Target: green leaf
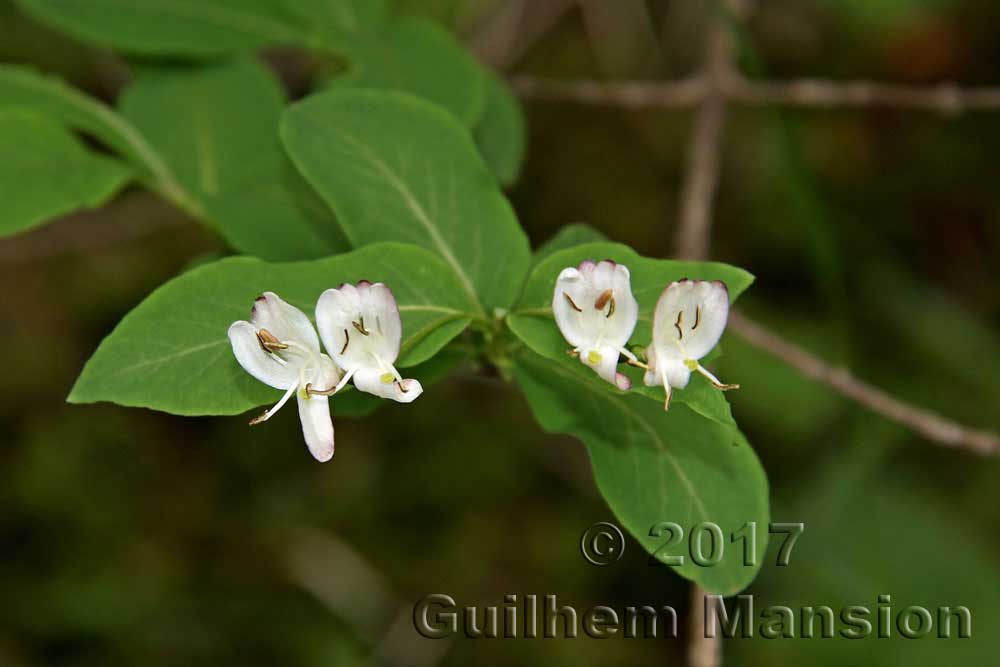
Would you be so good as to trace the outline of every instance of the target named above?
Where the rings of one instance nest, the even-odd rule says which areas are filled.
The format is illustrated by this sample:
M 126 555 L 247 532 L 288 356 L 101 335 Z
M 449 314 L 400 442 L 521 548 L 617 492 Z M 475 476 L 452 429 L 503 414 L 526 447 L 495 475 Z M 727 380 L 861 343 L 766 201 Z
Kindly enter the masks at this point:
M 253 50 L 267 45 L 304 43 L 310 40 L 309 24 L 301 22 L 292 7 L 293 0 L 15 0 L 25 12 L 80 39 L 93 42 L 131 53 L 158 56 L 210 57 L 236 52 Z
M 314 43 L 318 48 L 324 43 L 341 44 L 344 40 L 371 33 L 381 28 L 387 21 L 387 10 L 384 0 L 283 0 L 284 7 L 295 16 L 296 24 L 310 27 L 320 37 Z
M 357 246 L 388 239 L 418 244 L 437 252 L 458 276 L 463 292 L 481 304 L 480 312 L 512 305 L 531 261 L 527 239 L 513 212 L 478 153 L 469 133 L 449 114 L 437 106 L 405 94 L 368 91 L 337 91 L 309 97 L 286 111 L 281 136 L 296 166 L 331 206 L 351 242 Z
M 236 414 L 276 399 L 276 391 L 254 380 L 235 362 L 226 333 L 233 321 L 247 319 L 255 297 L 264 291 L 273 291 L 310 315 L 322 290 L 347 282 L 354 283 L 362 279 L 385 282 L 395 294 L 402 317 L 404 335 L 399 367 L 413 366 L 427 360 L 468 325 L 474 305 L 466 297 L 454 275 L 442 261 L 424 249 L 403 244 L 384 243 L 322 260 L 273 264 L 247 257 L 229 258 L 193 269 L 160 287 L 121 321 L 87 363 L 68 399 L 75 403 L 109 401 L 128 406 L 145 407 L 183 415 Z
M 767 478 L 755 453 L 737 429 L 721 426 L 678 404 L 665 414 L 658 405 L 635 394 L 616 394 L 606 390 L 597 376 L 581 377 L 528 351 L 518 356 L 515 373 L 536 418 L 547 432 L 575 435 L 582 440 L 588 449 L 598 487 L 617 518 L 651 554 L 684 556 L 683 564 L 673 569 L 711 593 L 732 595 L 749 585 L 760 568 L 766 547 L 769 511 Z M 689 548 L 692 529 L 705 521 L 718 525 L 724 538 L 715 547 L 722 550 L 721 562 L 707 567 L 693 563 Z M 757 523 L 756 564 L 747 564 L 742 544 L 729 538 L 751 520 Z M 650 530 L 659 523 L 670 521 L 682 526 L 684 540 L 663 551 L 670 535 Z M 709 555 L 709 538 L 702 537 L 703 555 Z
M 484 72 L 486 101 L 484 113 L 474 131 L 477 144 L 485 160 L 500 183 L 505 186 L 512 185 L 519 176 L 524 156 L 525 144 L 525 123 L 520 105 L 513 93 L 503 81 L 491 72 Z
M 381 31 L 344 42 L 340 48 L 350 60 L 351 66 L 347 73 L 329 83 L 336 88 L 356 87 L 407 92 L 445 107 L 468 127 L 474 126 L 483 114 L 486 96 L 484 80 L 479 65 L 449 32 L 429 21 L 416 19 L 404 19 L 387 24 Z
M 563 268 L 574 266 L 585 260 L 611 259 L 627 266 L 630 272 L 633 293 L 640 306 L 639 318 L 631 343 L 646 346 L 651 340 L 652 314 L 660 294 L 669 283 L 685 277 L 703 280 L 721 280 L 726 283 L 732 301 L 751 284 L 753 277 L 745 271 L 725 264 L 709 262 L 685 262 L 644 258 L 626 246 L 612 243 L 591 243 L 555 252 L 539 263 L 531 273 L 520 300 L 507 320 L 510 329 L 535 352 L 555 361 L 566 370 L 581 377 L 590 377 L 594 372 L 566 355 L 567 346 L 552 317 L 551 306 L 556 278 Z M 721 391 L 714 390 L 701 376 L 693 377 L 688 387 L 673 393 L 673 401 L 685 404 L 694 411 L 723 425 L 734 426 L 729 405 Z M 626 370 L 634 382 L 630 392 L 663 402 L 664 394 L 662 387 L 643 387 L 637 368 Z M 621 393 L 608 385 L 609 391 Z
M 177 181 L 172 172 L 163 159 L 134 126 L 104 104 L 85 95 L 55 78 L 44 76 L 22 67 L 0 65 L 0 108 L 22 107 L 52 118 L 68 127 L 91 135 L 123 155 L 137 168 L 139 177 L 168 200 L 190 213 L 199 216 L 199 206 Z
M 122 114 L 138 128 L 175 174 L 182 186 L 197 198 L 210 219 L 235 250 L 270 260 L 315 259 L 346 250 L 349 246 L 333 216 L 291 166 L 278 138 L 278 126 L 285 103 L 284 92 L 269 71 L 253 60 L 243 60 L 198 68 L 168 68 L 146 69 L 124 93 L 120 102 Z
M 606 236 L 600 231 L 585 223 L 573 223 L 563 227 L 552 237 L 536 249 L 533 258 L 533 266 L 536 266 L 556 252 L 588 243 L 610 242 Z
M 3 203 L 3 211 L 0 215 L 0 235 L 4 236 L 26 230 L 50 219 L 79 209 L 98 206 L 108 199 L 131 178 L 132 173 L 129 168 L 116 160 L 90 152 L 72 135 L 52 120 L 26 111 L 2 110 L 0 115 L 0 199 Z

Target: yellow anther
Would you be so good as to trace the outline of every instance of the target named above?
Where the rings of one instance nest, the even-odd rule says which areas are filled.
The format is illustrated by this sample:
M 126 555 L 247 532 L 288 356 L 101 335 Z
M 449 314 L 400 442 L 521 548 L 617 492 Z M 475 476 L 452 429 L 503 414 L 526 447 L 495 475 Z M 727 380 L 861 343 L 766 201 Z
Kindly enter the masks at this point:
M 603 358 L 601 354 L 595 350 L 591 350 L 587 355 L 587 359 L 590 364 L 595 365 L 601 362 Z
M 387 372 L 380 375 L 380 381 L 385 384 L 392 384 L 395 380 L 393 374 Z
M 691 371 L 696 371 L 699 365 L 697 361 L 692 359 L 685 359 L 684 362 L 685 366 Z

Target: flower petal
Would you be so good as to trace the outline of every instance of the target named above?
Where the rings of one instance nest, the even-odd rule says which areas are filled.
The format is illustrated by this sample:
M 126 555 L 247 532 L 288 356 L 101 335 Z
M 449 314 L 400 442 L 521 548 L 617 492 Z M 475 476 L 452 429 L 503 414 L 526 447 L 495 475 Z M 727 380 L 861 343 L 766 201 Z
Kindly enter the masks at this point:
M 615 310 L 610 317 L 605 317 L 608 326 L 605 336 L 609 342 L 619 347 L 625 346 L 632 334 L 638 321 L 639 305 L 632 292 L 630 282 L 630 272 L 626 266 L 606 261 L 598 264 L 598 271 L 602 264 L 612 264 L 609 280 L 615 302 Z
M 331 459 L 334 453 L 335 444 L 334 439 L 334 429 L 330 412 L 328 398 L 321 395 L 312 395 L 306 399 L 303 391 L 298 391 L 297 395 L 299 412 L 304 437 L 311 454 L 320 462 L 325 462 Z
M 321 354 L 308 362 L 303 368 L 302 375 L 302 385 L 311 384 L 312 388 L 318 391 L 325 391 L 336 386 L 343 376 L 343 372 L 327 354 Z
M 263 349 L 257 337 L 256 329 L 251 323 L 244 321 L 237 321 L 232 324 L 227 332 L 235 356 L 239 364 L 251 375 L 260 381 L 274 388 L 285 390 L 296 385 L 299 381 L 298 368 L 283 364 L 274 356 Z
M 607 345 L 617 348 L 623 347 L 633 333 L 638 317 L 638 304 L 631 291 L 629 270 L 625 267 L 609 260 L 599 262 L 585 261 L 576 268 L 567 268 L 560 273 L 556 281 L 552 305 L 554 318 L 563 336 L 575 349 L 594 349 Z
M 582 277 L 577 269 L 571 267 L 562 270 L 556 280 L 552 304 L 553 316 L 560 331 L 568 343 L 574 347 L 580 347 L 592 342 L 587 332 L 584 321 L 581 317 L 582 308 L 578 303 L 584 303 L 582 293 L 585 289 Z
M 252 311 L 251 322 L 259 329 L 265 329 L 275 336 L 278 340 L 285 342 L 292 341 L 304 346 L 316 354 L 320 351 L 318 338 L 315 330 L 308 317 L 302 311 L 286 302 L 273 292 L 266 292 L 256 299 Z
M 394 363 L 398 355 L 401 343 L 402 329 L 401 320 L 396 300 L 392 292 L 385 284 L 380 282 L 372 284 L 362 280 L 357 287 L 360 299 L 370 309 L 365 313 L 371 316 L 374 321 L 376 331 L 383 336 L 386 347 L 384 356 L 380 355 L 386 363 Z
M 620 358 L 619 351 L 615 348 L 608 346 L 604 346 L 597 349 L 581 350 L 579 356 L 581 363 L 594 369 L 601 378 L 625 391 L 631 387 L 631 380 L 623 374 L 616 371 Z
M 359 390 L 402 403 L 410 403 L 422 394 L 422 386 L 418 380 L 412 379 L 403 379 L 399 381 L 390 373 L 382 373 L 376 368 L 370 366 L 359 369 L 353 377 L 355 387 Z
M 686 279 L 669 284 L 658 300 L 653 317 L 653 344 L 659 357 L 678 359 L 700 359 L 713 349 L 721 337 L 727 323 L 729 308 L 728 290 L 722 281 L 694 281 Z
M 385 364 L 393 364 L 398 356 L 401 338 L 401 321 L 394 297 L 389 289 L 382 283 L 371 284 L 363 280 L 357 287 L 346 283 L 339 288 L 327 290 L 321 295 L 316 308 L 317 325 L 326 350 L 338 365 L 346 371 L 355 371 L 363 367 L 374 364 L 376 357 Z
M 645 373 L 643 379 L 644 384 L 648 386 L 662 386 L 664 374 L 671 389 L 684 389 L 689 383 L 691 371 L 681 360 L 673 358 L 659 358 L 651 357 L 648 359 L 649 369 Z

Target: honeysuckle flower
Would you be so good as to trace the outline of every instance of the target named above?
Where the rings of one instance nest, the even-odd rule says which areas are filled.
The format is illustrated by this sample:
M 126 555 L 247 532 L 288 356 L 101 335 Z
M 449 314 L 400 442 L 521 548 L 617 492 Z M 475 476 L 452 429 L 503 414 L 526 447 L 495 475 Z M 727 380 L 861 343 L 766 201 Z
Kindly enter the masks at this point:
M 729 310 L 728 289 L 722 281 L 702 281 L 683 279 L 669 284 L 660 297 L 654 310 L 652 330 L 652 343 L 647 349 L 647 370 L 644 376 L 644 383 L 649 386 L 663 386 L 666 393 L 664 409 L 668 409 L 672 390 L 687 387 L 692 370 L 701 373 L 717 388 L 722 390 L 735 389 L 738 385 L 725 384 L 697 362 L 713 349 L 720 339 L 727 322 Z
M 328 461 L 334 454 L 334 430 L 328 403 L 327 390 L 336 385 L 341 378 L 342 372 L 327 355 L 321 353 L 316 331 L 307 316 L 272 292 L 266 292 L 254 302 L 250 321 L 236 321 L 229 327 L 228 334 L 235 357 L 243 369 L 260 381 L 285 393 L 278 403 L 250 423 L 257 424 L 267 420 L 289 400 L 296 393 L 304 438 L 311 453 L 320 462 Z
M 320 296 L 316 309 L 316 319 L 320 336 L 326 349 L 345 374 L 333 391 L 339 391 L 352 377 L 357 390 L 405 403 L 413 402 L 423 391 L 420 382 L 414 379 L 404 379 L 393 365 L 399 355 L 402 331 L 402 325 L 396 301 L 390 289 L 384 284 L 361 281 L 356 286 L 346 283 L 335 289 L 329 289 Z
M 577 357 L 582 363 L 594 369 L 599 376 L 623 390 L 630 389 L 630 378 L 616 371 L 620 355 L 624 355 L 631 361 L 636 361 L 635 356 L 624 347 L 632 334 L 638 320 L 638 305 L 631 291 L 628 268 L 608 259 L 596 263 L 587 259 L 576 268 L 569 267 L 561 271 L 556 281 L 552 305 L 555 321 L 564 338 L 573 347 L 569 354 Z

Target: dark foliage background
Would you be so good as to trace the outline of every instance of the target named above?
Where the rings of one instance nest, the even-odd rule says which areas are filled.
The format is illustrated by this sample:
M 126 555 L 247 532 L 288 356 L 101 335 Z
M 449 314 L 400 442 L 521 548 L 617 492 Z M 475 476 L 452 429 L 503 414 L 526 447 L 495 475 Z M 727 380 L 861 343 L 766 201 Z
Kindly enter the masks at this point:
M 471 369 L 433 388 L 415 409 L 389 404 L 367 421 L 337 420 L 338 452 L 332 464 L 320 467 L 307 455 L 293 410 L 253 430 L 240 418 L 185 419 L 113 406 L 71 406 L 62 402 L 83 363 L 119 318 L 154 288 L 196 260 L 226 252 L 217 237 L 138 190 L 98 212 L 81 214 L 0 244 L 0 281 L 5 285 L 0 330 L 4 369 L 0 414 L 5 442 L 0 452 L 0 590 L 0 665 L 219 664 L 348 665 L 382 655 L 430 652 L 431 664 L 676 664 L 685 650 L 683 640 L 475 641 L 408 646 L 391 628 L 394 618 L 406 629 L 413 602 L 427 592 L 451 593 L 461 604 L 501 604 L 504 593 L 553 593 L 576 605 L 673 604 L 687 621 L 688 584 L 665 569 L 649 569 L 637 545 L 614 567 L 595 569 L 578 555 L 579 534 L 611 513 L 595 495 L 581 445 L 540 433 L 519 393 Z M 748 312 L 792 340 L 911 401 L 973 424 L 999 428 L 1000 208 L 996 185 L 1000 114 L 972 113 L 948 119 L 924 112 L 886 110 L 790 111 L 735 109 L 726 137 L 712 258 L 744 266 L 759 278 L 742 303 Z M 729 335 L 719 374 L 744 384 L 730 399 L 771 480 L 773 519 L 807 524 L 788 568 L 765 567 L 750 591 L 763 604 L 876 604 L 876 595 L 891 594 L 895 606 L 967 605 L 973 612 L 972 640 L 754 640 L 725 642 L 731 664 L 990 664 L 996 660 L 1000 552 L 998 462 L 932 445 L 812 383 Z M 624 111 L 538 103 L 527 106 L 530 136 L 527 166 L 511 198 L 536 245 L 569 222 L 584 221 L 649 256 L 670 256 L 690 125 L 689 113 Z M 743 64 L 773 76 L 857 77 L 916 83 L 998 84 L 1000 5 L 970 0 L 788 1 L 763 2 L 743 35 Z M 657 48 L 622 53 L 635 40 L 597 47 L 578 13 L 570 13 L 516 65 L 516 71 L 553 76 L 674 77 L 689 72 L 699 58 L 702 15 L 694 2 L 650 3 Z M 128 76 L 123 63 L 33 24 L 0 0 L 0 59 L 36 63 L 107 100 Z M 490 0 L 403 2 L 402 10 L 433 14 L 458 31 L 471 34 L 493 7 Z M 269 54 L 293 89 L 301 85 L 296 56 Z

